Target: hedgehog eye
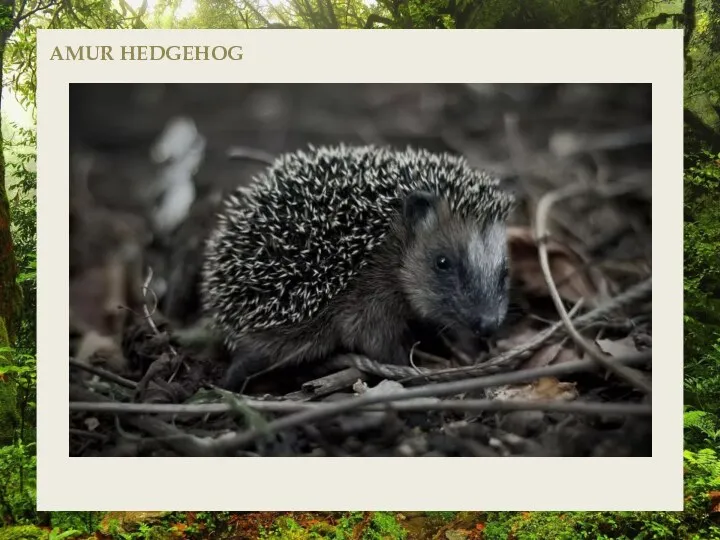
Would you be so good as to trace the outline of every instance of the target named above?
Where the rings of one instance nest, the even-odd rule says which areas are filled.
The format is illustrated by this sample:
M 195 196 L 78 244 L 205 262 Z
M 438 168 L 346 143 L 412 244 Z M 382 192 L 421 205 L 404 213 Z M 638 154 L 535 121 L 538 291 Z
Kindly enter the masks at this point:
M 435 264 L 438 269 L 444 271 L 448 270 L 451 266 L 451 264 L 448 258 L 444 256 L 438 256 L 436 259 Z

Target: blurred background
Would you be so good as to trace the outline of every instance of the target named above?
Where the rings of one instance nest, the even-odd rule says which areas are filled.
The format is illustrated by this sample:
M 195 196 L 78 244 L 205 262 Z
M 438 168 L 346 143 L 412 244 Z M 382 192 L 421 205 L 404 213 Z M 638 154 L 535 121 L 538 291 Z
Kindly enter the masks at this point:
M 528 210 L 542 193 L 580 178 L 608 182 L 650 171 L 651 85 L 595 84 L 508 84 L 402 85 L 366 84 L 321 85 L 311 84 L 72 84 L 70 94 L 70 127 L 72 160 L 71 211 L 72 242 L 71 273 L 93 264 L 116 243 L 130 242 L 153 267 L 153 288 L 168 315 L 185 321 L 197 312 L 191 283 L 201 239 L 223 194 L 259 173 L 276 155 L 315 144 L 381 144 L 402 147 L 409 145 L 464 155 L 473 166 L 489 170 L 516 184 L 525 201 L 514 220 L 528 221 Z M 572 225 L 573 234 L 590 243 L 628 228 L 605 210 L 596 209 L 577 220 L 571 213 L 554 217 Z M 649 208 L 636 207 L 637 200 L 631 200 L 631 219 L 649 219 Z

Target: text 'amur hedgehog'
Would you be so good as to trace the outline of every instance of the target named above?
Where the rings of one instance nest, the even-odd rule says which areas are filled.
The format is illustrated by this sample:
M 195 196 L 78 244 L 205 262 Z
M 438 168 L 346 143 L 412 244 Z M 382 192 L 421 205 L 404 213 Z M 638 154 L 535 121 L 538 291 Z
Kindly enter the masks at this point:
M 340 352 L 356 352 L 383 363 L 408 364 L 411 347 L 422 338 L 417 332 L 439 332 L 462 344 L 495 331 L 505 318 L 508 302 L 508 269 L 505 224 L 513 203 L 512 195 L 500 189 L 498 180 L 469 167 L 463 158 L 420 150 L 396 151 L 385 147 L 320 147 L 284 155 L 248 187 L 241 188 L 229 197 L 207 244 L 201 287 L 204 308 L 212 317 L 234 357 L 225 385 L 235 390 L 250 375 L 279 363 L 319 360 Z

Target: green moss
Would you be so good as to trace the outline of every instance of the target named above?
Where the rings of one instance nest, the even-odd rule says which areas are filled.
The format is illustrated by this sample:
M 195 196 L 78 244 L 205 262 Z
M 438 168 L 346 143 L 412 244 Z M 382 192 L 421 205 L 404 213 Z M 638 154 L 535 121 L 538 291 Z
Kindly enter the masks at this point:
M 280 517 L 273 525 L 269 531 L 261 530 L 259 538 L 262 540 L 308 540 L 323 537 L 308 531 L 301 526 L 293 518 Z
M 402 540 L 407 538 L 407 532 L 400 524 L 393 513 L 387 512 L 374 512 L 368 528 L 363 533 L 362 540 Z
M 33 525 L 24 525 L 22 526 L 13 526 L 0 529 L 0 540 L 44 540 L 49 538 L 48 532 L 41 529 Z
M 262 529 L 259 533 L 259 540 L 352 540 L 355 527 L 364 520 L 364 512 L 352 512 L 340 518 L 335 526 L 325 523 L 316 523 L 306 528 L 290 517 L 279 517 L 270 529 Z M 385 512 L 374 512 L 362 533 L 361 540 L 404 540 L 409 536 L 398 522 L 393 513 Z
M 439 522 L 446 523 L 451 521 L 456 518 L 459 512 L 449 511 L 429 511 L 424 513 L 427 517 Z

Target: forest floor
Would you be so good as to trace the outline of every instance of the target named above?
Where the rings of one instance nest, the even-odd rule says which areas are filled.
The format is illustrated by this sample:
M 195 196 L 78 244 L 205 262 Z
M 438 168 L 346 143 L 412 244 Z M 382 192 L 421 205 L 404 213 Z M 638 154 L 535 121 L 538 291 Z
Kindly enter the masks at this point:
M 71 88 L 70 449 L 72 456 L 252 455 L 277 456 L 651 456 L 650 378 L 651 327 L 651 88 L 641 85 L 122 85 L 75 85 Z M 509 232 L 513 301 L 509 318 L 481 358 L 469 360 L 456 352 L 441 360 L 418 352 L 414 377 L 395 382 L 351 362 L 276 371 L 251 381 L 243 400 L 217 387 L 227 367 L 227 353 L 207 338 L 196 290 L 204 243 L 224 194 L 247 183 L 277 155 L 309 145 L 342 143 L 421 147 L 465 155 L 471 165 L 501 175 L 520 198 Z M 190 117 L 205 146 L 198 155 L 195 135 L 171 166 L 159 159 L 184 141 L 156 142 L 171 121 L 177 117 Z M 175 174 L 192 178 L 197 192 L 187 215 L 167 202 L 187 195 L 170 189 Z M 402 396 L 409 388 L 428 399 L 412 400 Z M 359 394 L 364 398 L 348 409 L 344 404 Z M 557 308 L 571 313 L 563 322 Z
M 247 540 L 305 540 L 327 538 L 339 540 L 481 540 L 489 515 L 481 512 L 218 512 L 113 512 L 57 513 L 54 517 L 53 527 L 39 528 L 28 526 L 0 529 L 0 539 L 23 538 L 46 538 L 51 531 L 58 535 L 62 533 L 73 539 L 109 540 L 116 538 L 168 539 L 173 538 L 218 540 L 228 539 Z

